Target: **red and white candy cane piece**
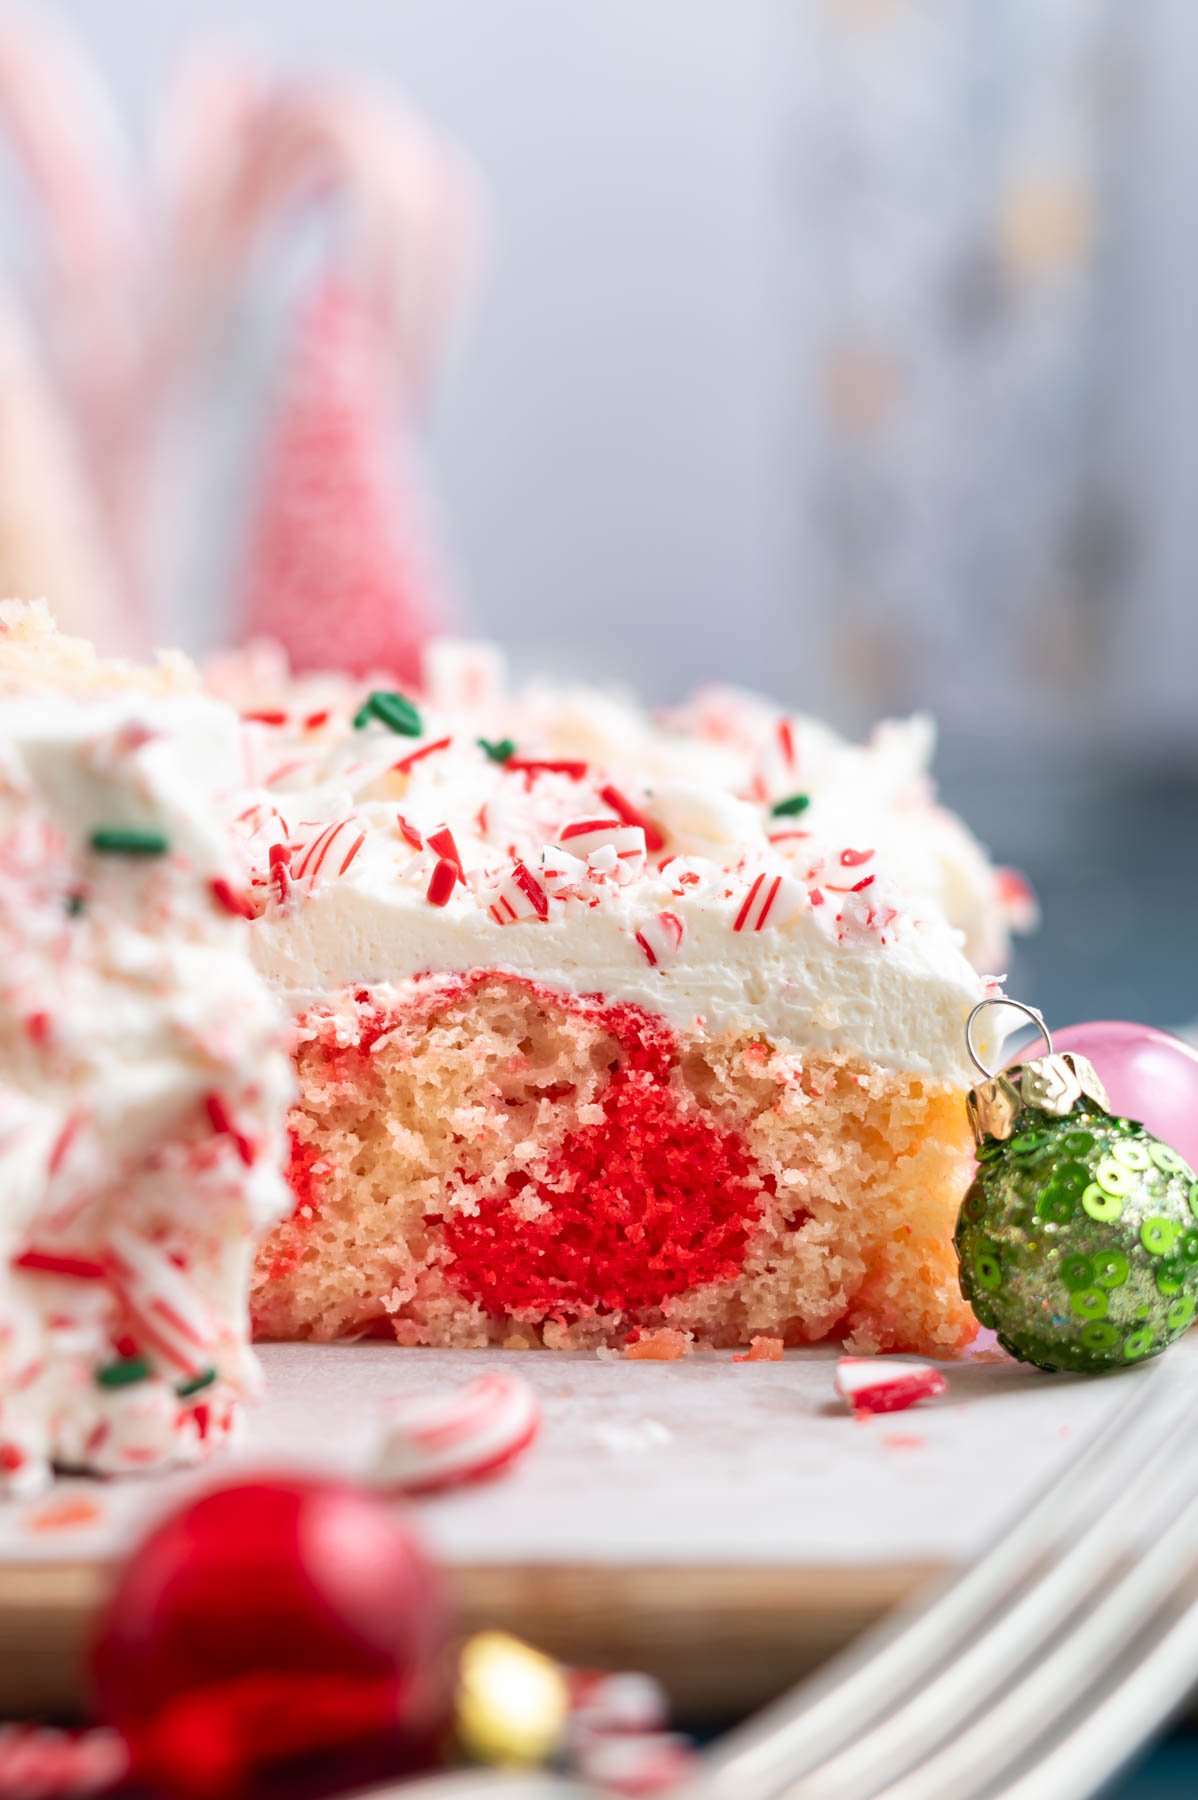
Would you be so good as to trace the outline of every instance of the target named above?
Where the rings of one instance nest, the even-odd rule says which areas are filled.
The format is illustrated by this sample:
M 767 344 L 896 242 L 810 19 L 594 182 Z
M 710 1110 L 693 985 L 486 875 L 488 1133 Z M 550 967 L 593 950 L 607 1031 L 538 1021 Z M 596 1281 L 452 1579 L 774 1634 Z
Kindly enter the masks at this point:
M 609 1795 L 620 1796 L 625 1800 L 651 1800 L 655 1796 L 667 1794 L 695 1772 L 696 1761 L 694 1749 L 688 1740 L 679 1734 L 659 1732 L 601 1735 L 581 1742 L 574 1753 L 574 1765 L 581 1778 Z
M 300 825 L 297 836 L 291 844 L 290 874 L 293 882 L 304 886 L 310 891 L 320 882 L 338 878 L 346 872 L 360 851 L 366 835 L 365 823 L 354 813 L 325 824 Z
M 668 1703 L 664 1688 L 651 1676 L 637 1671 L 619 1672 L 574 1669 L 570 1674 L 571 1711 L 569 1724 L 571 1734 L 654 1733 L 663 1730 L 668 1720 Z
M 82 1800 L 110 1792 L 129 1772 L 129 1754 L 124 1738 L 116 1731 L 103 1727 L 77 1732 L 17 1724 L 0 1726 L 0 1793 L 15 1800 Z
M 537 872 L 537 878 L 547 894 L 553 897 L 563 897 L 577 890 L 588 879 L 588 869 L 585 861 L 559 848 L 555 847 L 545 852 L 543 861 Z
M 599 850 L 611 848 L 620 862 L 631 865 L 644 864 L 647 852 L 645 830 L 637 825 L 627 825 L 620 818 L 611 816 L 575 819 L 564 824 L 558 833 L 557 842 L 576 856 L 587 857 Z
M 856 1413 L 883 1413 L 904 1410 L 922 1400 L 939 1396 L 947 1390 L 947 1383 L 943 1375 L 928 1363 L 880 1358 L 840 1358 L 837 1364 L 835 1380 L 836 1391 Z
M 548 916 L 549 906 L 548 897 L 543 886 L 522 861 L 516 861 L 488 910 L 492 919 L 503 925 L 533 919 L 544 921 Z
M 789 876 L 762 872 L 755 877 L 744 895 L 732 926 L 733 932 L 760 931 L 768 925 L 779 926 L 788 923 L 806 902 L 806 890 Z
M 373 1472 L 378 1485 L 388 1490 L 418 1495 L 489 1477 L 513 1462 L 534 1440 L 540 1423 L 540 1406 L 534 1390 L 521 1376 L 492 1372 L 454 1391 L 407 1396 L 386 1403 L 382 1435 Z
M 683 921 L 673 911 L 662 911 L 646 922 L 635 934 L 635 939 L 651 967 L 659 967 L 671 961 L 678 954 L 685 932 Z
M 786 716 L 778 718 L 757 755 L 750 784 L 751 796 L 762 803 L 792 789 L 799 772 L 799 722 Z
M 640 827 L 644 832 L 647 850 L 654 854 L 665 847 L 665 838 L 661 828 L 635 805 L 615 785 L 609 784 L 598 789 L 600 799 L 616 813 L 625 825 Z
M 121 1224 L 111 1230 L 108 1241 L 112 1285 L 144 1344 L 174 1371 L 189 1379 L 205 1372 L 213 1365 L 217 1334 L 211 1315 L 186 1274 L 163 1251 Z

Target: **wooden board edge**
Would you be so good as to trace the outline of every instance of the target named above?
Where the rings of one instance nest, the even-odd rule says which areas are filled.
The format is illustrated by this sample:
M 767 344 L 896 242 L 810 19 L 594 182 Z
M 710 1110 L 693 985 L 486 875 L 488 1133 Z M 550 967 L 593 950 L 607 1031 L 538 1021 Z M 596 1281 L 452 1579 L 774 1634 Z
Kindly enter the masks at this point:
M 591 1563 L 450 1564 L 445 1571 L 452 1602 L 464 1633 L 490 1626 L 510 1630 L 570 1663 L 644 1670 L 663 1681 L 679 1714 L 689 1718 L 741 1714 L 774 1697 L 941 1571 L 933 1565 L 913 1563 L 844 1568 L 663 1565 L 605 1567 Z M 111 1579 L 111 1568 L 100 1563 L 65 1563 L 0 1567 L 0 1707 L 11 1713 L 71 1713 L 85 1704 L 87 1638 Z

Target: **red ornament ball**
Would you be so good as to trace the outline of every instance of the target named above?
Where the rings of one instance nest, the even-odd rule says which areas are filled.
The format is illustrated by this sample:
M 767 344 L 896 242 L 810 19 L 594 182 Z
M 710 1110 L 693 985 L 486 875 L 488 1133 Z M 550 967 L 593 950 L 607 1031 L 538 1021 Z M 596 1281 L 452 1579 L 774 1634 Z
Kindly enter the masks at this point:
M 254 1770 L 392 1734 L 429 1747 L 448 1717 L 450 1689 L 447 1611 L 437 1573 L 394 1510 L 362 1489 L 334 1481 L 300 1476 L 244 1481 L 212 1489 L 162 1521 L 131 1554 L 104 1611 L 92 1649 L 92 1681 L 99 1714 L 126 1733 L 138 1772 L 183 1795 L 228 1795 L 250 1790 Z

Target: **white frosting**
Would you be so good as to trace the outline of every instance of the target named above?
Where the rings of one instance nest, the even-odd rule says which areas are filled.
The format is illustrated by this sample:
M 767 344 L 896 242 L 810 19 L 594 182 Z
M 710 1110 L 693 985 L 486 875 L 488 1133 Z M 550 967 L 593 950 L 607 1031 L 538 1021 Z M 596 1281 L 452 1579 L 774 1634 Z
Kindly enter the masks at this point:
M 923 774 L 931 728 L 919 720 L 879 733 L 871 749 L 848 747 L 811 721 L 788 720 L 759 700 L 708 696 L 683 723 L 657 728 L 627 703 L 581 690 L 502 698 L 492 656 L 476 656 L 467 672 L 444 645 L 434 663 L 436 697 L 474 693 L 469 714 L 422 702 L 417 735 L 398 733 L 376 716 L 353 728 L 345 707 L 305 730 L 293 695 L 285 722 L 246 726 L 261 788 L 240 819 L 263 912 L 253 936 L 258 966 L 298 1004 L 346 985 L 400 984 L 422 975 L 505 969 L 565 991 L 639 1003 L 684 1027 L 752 1031 L 960 1086 L 970 1078 L 962 1028 L 970 1008 L 986 991 L 940 901 L 954 844 L 965 842 L 988 878 L 990 869 L 962 826 L 932 805 Z M 514 739 L 517 755 L 503 763 L 479 747 L 478 737 Z M 811 790 L 804 811 L 776 813 L 776 803 Z M 447 827 L 463 876 L 457 881 L 440 830 Z M 577 759 L 569 769 L 524 766 L 543 759 Z
M 254 1241 L 286 1208 L 283 1121 L 292 1086 L 272 998 L 247 956 L 248 924 L 235 913 L 244 883 L 213 800 L 241 775 L 239 732 L 226 707 L 199 695 L 29 693 L 29 670 L 0 700 L 0 1474 L 18 1491 L 36 1487 L 53 1463 L 112 1472 L 202 1455 L 232 1429 L 238 1397 L 252 1389 L 256 1373 L 247 1345 L 248 1279 Z M 141 853 L 101 846 L 94 833 L 140 833 Z

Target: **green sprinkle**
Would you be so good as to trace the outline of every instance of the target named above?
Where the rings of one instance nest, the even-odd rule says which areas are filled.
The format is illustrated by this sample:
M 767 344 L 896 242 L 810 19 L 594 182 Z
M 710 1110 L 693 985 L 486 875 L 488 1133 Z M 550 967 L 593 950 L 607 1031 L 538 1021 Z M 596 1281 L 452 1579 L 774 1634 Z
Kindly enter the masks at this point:
M 397 735 L 417 737 L 422 734 L 423 728 L 419 711 L 405 696 L 397 692 L 373 691 L 355 715 L 353 723 L 356 729 L 363 729 L 372 719 L 376 719 Z
M 95 1371 L 95 1380 L 102 1388 L 117 1388 L 136 1383 L 149 1378 L 152 1372 L 150 1365 L 143 1357 L 122 1358 Z
M 480 737 L 477 741 L 479 746 L 491 760 L 501 764 L 506 762 L 515 754 L 516 746 L 514 740 L 507 738 L 494 742 Z
M 779 817 L 794 817 L 803 813 L 808 807 L 810 803 L 810 796 L 804 793 L 797 793 L 774 804 L 771 809 L 772 816 Z
M 176 1387 L 176 1393 L 179 1398 L 187 1398 L 212 1384 L 217 1378 L 217 1369 L 209 1368 L 190 1380 Z
M 66 913 L 71 917 L 77 917 L 86 911 L 86 902 L 84 896 L 77 892 L 72 892 L 66 896 L 64 903 Z
M 92 832 L 89 842 L 92 850 L 101 853 L 146 856 L 167 854 L 169 842 L 165 834 L 157 831 L 132 827 L 101 827 Z

